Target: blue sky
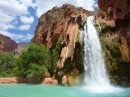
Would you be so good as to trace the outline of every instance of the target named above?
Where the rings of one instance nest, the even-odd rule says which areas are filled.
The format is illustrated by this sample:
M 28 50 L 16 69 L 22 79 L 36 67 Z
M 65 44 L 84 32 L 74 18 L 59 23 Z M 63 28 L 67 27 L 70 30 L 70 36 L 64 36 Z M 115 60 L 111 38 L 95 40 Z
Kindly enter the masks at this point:
M 17 42 L 30 42 L 30 41 L 34 35 L 34 31 L 36 26 L 38 22 L 38 18 L 44 13 L 48 10 L 53 8 L 55 6 L 61 6 L 66 3 L 69 3 L 75 6 L 79 7 L 83 7 L 85 9 L 89 10 L 93 10 L 92 6 L 95 4 L 95 0 L 0 0 L 0 34 L 2 34 L 10 37 Z

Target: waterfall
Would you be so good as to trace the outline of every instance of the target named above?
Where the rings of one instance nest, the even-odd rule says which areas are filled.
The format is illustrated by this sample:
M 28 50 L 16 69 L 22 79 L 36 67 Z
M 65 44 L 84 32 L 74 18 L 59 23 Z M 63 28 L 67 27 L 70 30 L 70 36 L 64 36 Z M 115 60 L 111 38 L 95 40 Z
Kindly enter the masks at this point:
M 84 31 L 83 29 L 81 36 L 83 38 L 84 44 L 84 63 L 85 73 L 85 77 L 84 81 L 85 85 L 83 86 L 87 87 L 96 88 L 98 90 L 100 88 L 104 89 L 105 87 L 109 87 L 110 85 L 110 83 L 107 73 L 105 66 L 104 57 L 102 51 L 101 45 L 100 43 L 98 34 L 94 26 L 93 17 L 94 16 L 91 16 L 87 18 L 87 23 L 85 23 L 84 27 Z

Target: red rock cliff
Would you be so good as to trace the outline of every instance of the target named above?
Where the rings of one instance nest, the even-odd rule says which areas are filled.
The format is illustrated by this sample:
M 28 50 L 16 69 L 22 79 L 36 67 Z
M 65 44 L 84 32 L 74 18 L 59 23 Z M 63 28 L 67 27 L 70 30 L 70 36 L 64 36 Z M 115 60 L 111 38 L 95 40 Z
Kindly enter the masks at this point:
M 82 28 L 86 20 L 87 16 L 95 14 L 92 12 L 87 11 L 82 8 L 77 8 L 73 6 L 68 4 L 65 4 L 61 7 L 55 7 L 44 14 L 39 18 L 37 28 L 36 26 L 34 38 L 33 37 L 32 42 L 36 43 L 37 44 L 43 44 L 47 46 L 47 48 L 52 48 L 57 42 L 60 37 L 62 39 L 62 43 L 63 47 L 61 51 L 60 58 L 58 62 L 58 67 L 61 68 L 62 68 L 66 59 L 71 57 L 72 60 L 73 58 L 73 56 L 76 40 L 77 35 L 78 37 L 79 29 Z
M 106 54 L 106 63 L 109 70 L 109 72 L 111 75 L 111 81 L 121 85 L 124 86 L 130 86 L 130 76 L 129 78 L 130 72 L 130 35 L 130 0 L 98 0 L 99 9 L 99 13 L 100 14 L 96 15 L 96 19 L 99 23 L 101 25 L 102 31 L 100 35 L 101 36 L 101 40 L 102 46 Z
M 8 37 L 1 34 L 0 33 L 0 38 L 1 42 L 0 43 L 1 45 L 4 44 L 1 49 L 3 49 L 3 53 L 6 52 L 11 52 L 15 49 L 17 48 L 17 43 L 15 41 Z
M 113 27 L 117 26 L 119 22 L 120 23 L 124 21 L 126 22 L 130 22 L 130 0 L 98 0 L 99 10 L 99 14 L 97 15 L 98 19 L 98 21 L 103 22 L 101 23 L 106 23 L 112 26 Z

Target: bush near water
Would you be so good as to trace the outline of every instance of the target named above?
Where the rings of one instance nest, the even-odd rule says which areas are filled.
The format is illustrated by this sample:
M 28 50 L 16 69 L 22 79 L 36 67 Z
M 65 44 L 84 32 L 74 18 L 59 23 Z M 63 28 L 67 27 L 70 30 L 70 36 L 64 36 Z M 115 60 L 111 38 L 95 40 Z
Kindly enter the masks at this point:
M 35 81 L 33 82 L 38 82 L 42 80 L 45 76 L 50 76 L 50 74 L 53 75 L 56 71 L 57 67 L 56 69 L 57 62 L 59 58 L 59 54 L 58 54 L 60 50 L 61 43 L 61 39 L 59 39 L 55 47 L 51 50 L 47 49 L 44 45 L 38 45 L 33 43 L 29 45 L 28 49 L 24 50 L 21 55 L 17 58 L 15 58 L 13 54 L 0 54 L 0 77 L 19 77 L 32 79 Z

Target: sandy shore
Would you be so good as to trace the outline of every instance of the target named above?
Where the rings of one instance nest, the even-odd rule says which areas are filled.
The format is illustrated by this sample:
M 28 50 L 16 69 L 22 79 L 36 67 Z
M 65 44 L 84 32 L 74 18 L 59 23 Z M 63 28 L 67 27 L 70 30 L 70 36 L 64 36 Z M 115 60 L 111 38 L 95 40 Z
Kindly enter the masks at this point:
M 28 80 L 24 78 L 0 78 L 0 84 L 10 84 L 23 83 L 28 83 Z

